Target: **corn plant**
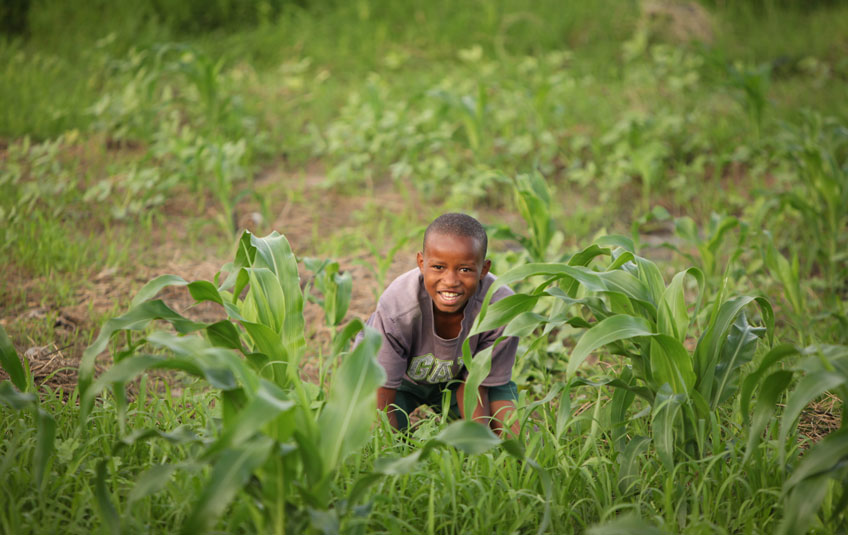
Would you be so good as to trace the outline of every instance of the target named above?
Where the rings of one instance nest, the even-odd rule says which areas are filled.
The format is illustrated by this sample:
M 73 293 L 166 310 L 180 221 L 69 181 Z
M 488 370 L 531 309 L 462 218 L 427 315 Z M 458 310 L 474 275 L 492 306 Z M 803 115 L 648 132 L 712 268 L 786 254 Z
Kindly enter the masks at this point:
M 693 350 L 686 349 L 703 294 L 691 314 L 685 299 L 685 280 L 692 278 L 701 294 L 705 285 L 703 271 L 694 267 L 677 273 L 667 286 L 656 264 L 633 253 L 632 241 L 622 236 L 605 237 L 572 258 L 570 263 L 530 264 L 514 268 L 497 279 L 494 288 L 532 277 L 543 277 L 532 290 L 515 294 L 490 306 L 486 299 L 471 334 L 507 324 L 505 335 L 530 333 L 538 327 L 553 328 L 567 324 L 574 326 L 587 323 L 578 310 L 585 309 L 591 321 L 568 358 L 567 374 L 569 381 L 597 386 L 608 385 L 614 388 L 612 421 L 614 439 L 621 450 L 626 446 L 625 427 L 627 411 L 637 396 L 651 407 L 652 439 L 663 465 L 671 472 L 678 454 L 704 455 L 709 439 L 715 452 L 721 450 L 721 438 L 717 428 L 717 408 L 732 399 L 738 390 L 744 364 L 751 360 L 761 338 L 772 339 L 774 321 L 771 306 L 765 298 L 750 296 L 726 296 L 722 287 L 713 299 L 707 322 Z M 592 352 L 604 346 L 626 358 L 626 365 L 618 376 L 603 375 L 589 379 L 577 375 L 582 364 Z M 488 373 L 487 360 L 468 356 L 469 382 Z M 545 317 L 534 312 L 538 301 L 556 299 L 568 305 L 565 309 L 555 308 Z M 762 326 L 753 325 L 745 308 L 756 303 L 762 316 Z M 611 260 L 604 270 L 596 271 L 587 266 L 591 260 L 604 256 Z
M 520 174 L 513 180 L 513 186 L 515 202 L 519 212 L 526 223 L 529 231 L 529 237 L 515 232 L 508 225 L 499 225 L 490 229 L 490 234 L 493 239 L 508 239 L 516 241 L 524 247 L 531 261 L 536 262 L 544 262 L 552 254 L 550 250 L 556 235 L 552 213 L 552 203 L 550 191 L 545 180 L 538 171 L 534 170 L 531 174 Z
M 325 321 L 328 326 L 335 327 L 341 324 L 347 312 L 350 302 L 352 290 L 352 277 L 350 272 L 341 272 L 339 263 L 327 259 L 321 260 L 310 258 L 304 258 L 304 266 L 315 274 L 312 284 L 307 286 L 306 291 L 307 299 L 320 305 L 325 313 Z M 315 296 L 309 291 L 312 286 L 321 293 L 322 297 Z
M 284 236 L 274 233 L 261 239 L 246 232 L 241 237 L 236 258 L 213 281 L 188 282 L 171 274 L 156 278 L 140 290 L 126 314 L 108 321 L 93 344 L 85 352 L 80 367 L 81 421 L 84 425 L 98 394 L 111 385 L 118 405 L 122 431 L 126 433 L 124 384 L 139 374 L 152 369 L 180 370 L 205 381 L 220 394 L 222 421 L 215 434 L 202 440 L 203 449 L 195 464 L 211 466 L 210 478 L 183 527 L 185 533 L 206 530 L 251 477 L 259 481 L 257 528 L 282 533 L 289 526 L 304 522 L 304 518 L 289 518 L 291 505 L 304 504 L 319 511 L 331 506 L 331 486 L 336 468 L 366 441 L 373 416 L 374 391 L 383 382 L 383 371 L 373 358 L 381 341 L 377 332 L 367 330 L 362 343 L 342 361 L 327 395 L 299 379 L 297 366 L 305 351 L 301 293 L 295 257 Z M 195 301 L 217 303 L 226 318 L 213 323 L 194 322 L 154 297 L 167 286 L 186 286 Z M 93 377 L 94 359 L 121 333 L 127 342 L 114 353 L 115 364 L 98 378 Z M 156 465 L 140 479 L 141 494 L 161 489 L 176 466 Z M 98 492 L 98 502 L 106 525 L 121 526 L 107 492 Z M 136 430 L 117 441 L 116 450 L 126 444 L 162 435 L 162 430 Z M 338 348 L 364 326 L 356 320 L 343 331 L 345 339 L 338 340 Z M 148 329 L 153 320 L 167 321 L 176 332 Z M 98 468 L 98 486 L 103 486 L 106 470 L 102 462 Z

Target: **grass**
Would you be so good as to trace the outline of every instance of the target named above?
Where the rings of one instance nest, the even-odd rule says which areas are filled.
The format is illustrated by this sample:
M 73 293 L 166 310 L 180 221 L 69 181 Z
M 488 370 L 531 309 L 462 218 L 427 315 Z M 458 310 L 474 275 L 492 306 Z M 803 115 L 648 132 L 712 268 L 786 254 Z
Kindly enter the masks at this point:
M 503 230 L 492 238 L 491 256 L 498 275 L 531 261 L 567 262 L 603 234 L 631 234 L 665 279 L 695 264 L 706 273 L 704 308 L 738 294 L 767 297 L 775 312 L 775 338 L 804 348 L 769 368 L 769 346 L 763 341 L 739 371 L 740 381 L 762 367 L 760 388 L 744 391 L 745 403 L 720 404 L 707 420 L 678 420 L 672 459 L 659 454 L 658 416 L 640 399 L 622 414 L 622 396 L 612 386 L 577 386 L 568 367 L 584 327 L 564 324 L 547 332 L 531 329 L 523 338 L 515 377 L 522 391 L 523 449 L 508 441 L 471 453 L 438 442 L 449 427 L 432 416 L 405 442 L 376 422 L 358 455 L 344 456 L 319 484 L 300 463 L 294 475 L 271 463 L 246 474 L 208 529 L 232 532 L 280 531 L 414 533 L 585 531 L 636 516 L 634 531 L 753 533 L 844 531 L 844 429 L 815 444 L 803 442 L 792 422 L 752 431 L 747 417 L 766 418 L 758 399 L 804 404 L 827 389 L 844 404 L 838 353 L 816 354 L 812 346 L 846 344 L 844 208 L 836 201 L 824 212 L 804 208 L 812 199 L 837 200 L 847 195 L 845 143 L 846 7 L 825 1 L 805 10 L 785 2 L 705 3 L 714 23 L 712 43 L 679 43 L 667 27 L 640 19 L 636 3 L 602 0 L 569 6 L 547 1 L 528 6 L 508 0 L 457 5 L 441 0 L 411 7 L 381 0 L 331 4 L 268 2 L 268 13 L 189 19 L 166 2 L 67 4 L 50 0 L 31 7 L 28 36 L 0 38 L 0 290 L 0 321 L 17 350 L 53 344 L 75 362 L 106 320 L 121 314 L 144 282 L 166 271 L 201 280 L 233 255 L 237 230 L 285 233 L 299 257 L 332 258 L 354 279 L 348 319 L 367 316 L 386 283 L 411 265 L 423 225 L 445 210 L 469 211 Z M 223 398 L 202 381 L 152 374 L 133 387 L 127 405 L 107 392 L 97 399 L 86 425 L 79 425 L 78 389 L 53 383 L 16 385 L 22 399 L 4 389 L 0 406 L 0 530 L 11 533 L 108 530 L 170 532 L 195 524 L 219 457 L 205 449 L 227 429 Z M 305 376 L 318 377 L 318 388 L 304 383 L 316 421 L 343 362 L 329 347 L 336 332 L 307 305 Z M 641 353 L 626 345 L 595 352 L 580 376 L 629 377 L 617 352 Z M 806 489 L 824 493 L 811 516 L 797 515 L 801 528 L 785 519 Z M 205 312 L 175 291 L 165 296 L 177 311 L 206 322 Z M 178 434 L 135 440 L 132 430 L 173 431 L 183 424 L 202 438 L 198 443 Z M 818 479 L 790 480 L 816 458 L 833 460 Z M 585 317 L 583 308 L 538 303 L 531 312 Z M 528 200 L 513 189 L 536 169 L 551 199 L 524 185 Z M 310 448 L 258 428 L 250 437 L 256 447 L 269 435 L 282 448 Z M 582 292 L 572 297 L 618 310 L 625 302 Z M 302 481 L 279 498 L 271 473 Z M 72 332 L 60 323 L 69 311 L 84 312 Z M 692 338 L 711 319 L 692 311 Z M 829 165 L 817 166 L 800 147 L 814 147 Z M 716 240 L 715 221 L 739 221 Z M 55 422 L 55 441 L 45 457 L 50 419 Z M 687 281 L 680 289 L 689 301 L 698 290 Z M 679 341 L 691 353 L 695 340 Z

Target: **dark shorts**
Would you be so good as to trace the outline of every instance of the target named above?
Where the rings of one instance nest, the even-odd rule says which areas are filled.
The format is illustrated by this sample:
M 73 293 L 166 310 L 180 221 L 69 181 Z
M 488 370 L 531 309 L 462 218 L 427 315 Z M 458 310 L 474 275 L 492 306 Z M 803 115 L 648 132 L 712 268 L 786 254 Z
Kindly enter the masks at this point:
M 447 406 L 449 418 L 460 418 L 456 392 L 461 382 L 457 381 L 426 385 L 413 383 L 404 379 L 397 390 L 394 404 L 401 410 L 395 412 L 399 429 L 406 429 L 409 424 L 408 415 L 421 405 L 428 405 L 439 413 L 443 412 L 443 407 Z M 488 387 L 489 401 L 502 401 L 511 400 L 517 403 L 518 396 L 516 384 L 512 381 L 502 385 Z

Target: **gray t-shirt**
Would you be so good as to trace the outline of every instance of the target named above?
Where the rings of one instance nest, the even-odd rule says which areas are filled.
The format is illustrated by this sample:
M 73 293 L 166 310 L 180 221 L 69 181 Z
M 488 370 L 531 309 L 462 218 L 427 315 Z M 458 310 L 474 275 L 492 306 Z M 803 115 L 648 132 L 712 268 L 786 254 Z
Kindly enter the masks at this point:
M 423 277 L 417 267 L 394 280 L 387 288 L 379 300 L 376 310 L 366 323 L 381 332 L 383 339 L 377 358 L 387 373 L 386 388 L 398 388 L 404 378 L 408 381 L 421 384 L 443 383 L 466 375 L 462 361 L 462 345 L 479 312 L 484 298 L 495 277 L 488 273 L 478 286 L 476 293 L 468 301 L 464 309 L 461 331 L 457 337 L 449 340 L 440 337 L 435 333 L 433 315 L 433 303 L 423 284 Z M 483 386 L 498 386 L 510 382 L 519 339 L 510 336 L 499 344 L 493 350 L 490 373 L 482 383 Z M 506 327 L 473 335 L 469 340 L 472 356 L 492 345 Z M 504 286 L 495 291 L 491 303 L 513 294 L 512 290 Z

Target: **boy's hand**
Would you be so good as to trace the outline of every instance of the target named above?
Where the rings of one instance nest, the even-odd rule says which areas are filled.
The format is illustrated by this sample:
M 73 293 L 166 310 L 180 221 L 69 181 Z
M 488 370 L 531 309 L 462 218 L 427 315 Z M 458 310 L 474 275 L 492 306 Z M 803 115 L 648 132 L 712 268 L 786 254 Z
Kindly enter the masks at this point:
M 391 405 L 395 402 L 396 394 L 396 389 L 381 387 L 377 388 L 377 406 L 378 410 L 385 410 L 389 407 L 388 417 L 390 423 L 394 429 L 398 429 L 397 417 L 395 413 L 396 409 L 390 408 Z

